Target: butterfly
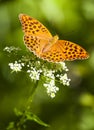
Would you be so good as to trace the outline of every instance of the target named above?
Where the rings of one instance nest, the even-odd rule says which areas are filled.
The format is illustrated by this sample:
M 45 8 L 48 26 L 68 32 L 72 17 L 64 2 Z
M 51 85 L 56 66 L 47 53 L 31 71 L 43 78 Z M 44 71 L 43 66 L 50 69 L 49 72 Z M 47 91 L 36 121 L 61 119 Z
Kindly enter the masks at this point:
M 41 23 L 37 20 L 36 19 L 24 14 L 20 14 L 19 17 L 19 19 L 21 23 L 23 32 L 24 32 L 24 41 L 27 48 L 31 51 L 38 57 L 42 59 L 47 60 L 49 62 L 60 62 L 69 60 L 70 61 L 77 59 L 85 59 L 89 57 L 89 55 L 84 48 L 83 48 L 77 44 L 74 43 L 66 40 L 59 40 L 59 39 L 58 35 L 52 36 L 52 35 L 48 29 Z

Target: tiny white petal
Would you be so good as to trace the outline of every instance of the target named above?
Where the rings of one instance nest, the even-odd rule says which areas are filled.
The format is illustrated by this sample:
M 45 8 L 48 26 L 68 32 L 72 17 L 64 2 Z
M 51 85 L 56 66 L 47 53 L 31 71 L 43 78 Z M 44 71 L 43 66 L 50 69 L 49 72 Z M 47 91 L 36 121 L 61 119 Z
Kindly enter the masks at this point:
M 27 66 L 28 67 L 30 67 L 29 63 Z
M 24 66 L 24 63 L 21 63 L 22 66 Z
M 55 93 L 51 93 L 50 97 L 51 95 L 51 98 L 54 98 L 55 97 Z

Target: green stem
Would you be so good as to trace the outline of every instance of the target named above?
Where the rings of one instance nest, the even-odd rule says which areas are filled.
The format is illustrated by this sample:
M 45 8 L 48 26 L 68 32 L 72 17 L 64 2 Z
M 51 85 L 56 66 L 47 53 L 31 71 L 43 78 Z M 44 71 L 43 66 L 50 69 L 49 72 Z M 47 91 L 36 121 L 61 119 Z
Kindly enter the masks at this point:
M 35 84 L 31 90 L 30 89 L 29 95 L 26 102 L 25 103 L 24 109 L 23 110 L 23 114 L 18 123 L 17 124 L 17 128 L 19 128 L 24 125 L 24 124 L 26 121 L 26 114 L 31 108 L 31 103 L 32 97 L 38 85 L 38 81 L 39 83 L 38 79 Z

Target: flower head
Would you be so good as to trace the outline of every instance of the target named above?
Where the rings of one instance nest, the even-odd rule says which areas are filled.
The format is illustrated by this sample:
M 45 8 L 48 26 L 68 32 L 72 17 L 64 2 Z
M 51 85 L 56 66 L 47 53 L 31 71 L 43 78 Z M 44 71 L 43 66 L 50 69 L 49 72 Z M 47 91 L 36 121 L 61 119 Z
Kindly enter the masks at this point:
M 63 70 L 68 71 L 68 69 L 65 63 L 66 62 L 60 62 L 60 64 L 63 69 Z
M 16 60 L 15 63 L 9 63 L 10 69 L 12 69 L 12 70 L 17 72 L 22 70 L 22 66 L 24 66 L 24 63 L 18 63 Z
M 40 78 L 41 76 L 43 81 L 42 81 L 44 88 L 45 86 L 48 95 L 52 98 L 54 98 L 57 92 L 58 90 L 59 92 L 59 88 L 60 87 L 56 86 L 56 81 L 62 83 L 64 85 L 65 85 L 69 86 L 70 84 L 71 79 L 68 78 L 67 73 L 65 73 L 65 71 L 67 72 L 68 70 L 67 66 L 66 66 L 65 62 L 55 63 L 50 63 L 42 62 L 41 64 L 41 60 L 34 60 L 34 56 L 32 59 L 31 55 L 25 55 L 27 56 L 22 56 L 20 60 L 16 61 L 13 63 L 9 63 L 9 66 L 12 71 L 16 71 L 17 72 L 22 70 L 23 68 L 24 67 L 27 73 L 28 73 L 30 78 L 34 81 L 40 80 Z M 17 51 L 18 49 L 18 48 L 11 46 L 13 47 L 7 47 L 3 50 L 8 52 L 10 53 L 14 51 L 14 50 Z
M 9 53 L 11 53 L 11 52 L 20 50 L 20 48 L 12 46 L 8 47 L 7 45 L 3 50 Z
M 28 71 L 27 69 L 27 73 L 29 73 L 30 78 L 33 80 L 39 80 L 40 76 L 40 75 L 42 71 L 41 69 L 39 70 L 35 69 L 37 68 L 31 67 Z
M 60 80 L 62 84 L 63 82 L 63 85 L 65 85 L 69 86 L 70 84 L 71 79 L 69 79 L 66 73 L 64 75 L 60 75 Z
M 56 80 L 52 79 L 48 82 L 43 84 L 44 86 L 47 90 L 48 95 L 52 98 L 54 98 L 57 91 L 59 91 L 59 88 L 55 86 L 55 81 Z

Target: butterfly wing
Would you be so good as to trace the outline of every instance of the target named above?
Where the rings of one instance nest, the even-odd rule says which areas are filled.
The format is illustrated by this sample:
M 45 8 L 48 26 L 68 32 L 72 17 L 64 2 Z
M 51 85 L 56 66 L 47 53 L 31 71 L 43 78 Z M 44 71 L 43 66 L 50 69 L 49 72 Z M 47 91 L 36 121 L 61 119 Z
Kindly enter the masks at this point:
M 22 25 L 22 29 L 26 36 L 27 35 L 31 35 L 37 37 L 48 38 L 52 38 L 52 35 L 51 34 L 46 27 L 37 20 L 29 16 L 24 14 L 20 14 L 19 17 L 19 19 Z
M 46 27 L 37 20 L 33 18 L 32 18 L 29 16 L 24 14 L 20 14 L 19 17 L 22 27 L 22 29 L 25 35 L 24 36 L 24 40 L 25 44 L 29 49 L 29 50 L 34 52 L 38 57 L 42 51 L 42 50 L 45 46 L 46 45 L 47 45 L 49 41 L 52 37 L 51 33 L 50 33 Z
M 43 49 L 45 45 L 46 43 L 47 45 L 49 41 L 46 39 L 41 39 L 40 37 L 40 39 L 36 37 L 34 37 L 30 35 L 24 35 L 24 41 L 26 45 L 26 47 L 36 55 L 39 57 L 40 57 L 40 53 L 41 54 Z
M 65 60 L 71 60 L 80 59 L 84 59 L 88 58 L 89 55 L 88 54 L 85 49 L 84 49 L 80 46 L 76 44 L 69 41 L 63 40 L 58 40 L 48 51 L 41 54 L 41 57 L 46 60 L 53 62 L 61 62 Z
M 24 41 L 26 45 L 30 50 L 31 51 L 35 52 L 33 53 L 35 54 L 39 57 L 46 60 L 54 62 L 60 62 L 65 60 L 69 60 L 82 59 L 88 58 L 89 55 L 88 54 L 82 47 L 74 43 L 68 41 L 62 40 L 57 40 L 57 42 L 53 44 L 52 42 L 51 44 L 51 40 L 53 42 L 52 38 L 53 39 L 54 39 L 51 34 L 46 27 L 37 20 L 33 18 L 32 18 L 29 16 L 24 14 L 20 14 L 19 16 L 20 22 L 21 22 L 23 31 L 25 35 L 24 36 Z M 46 51 L 43 51 L 44 50 Z

